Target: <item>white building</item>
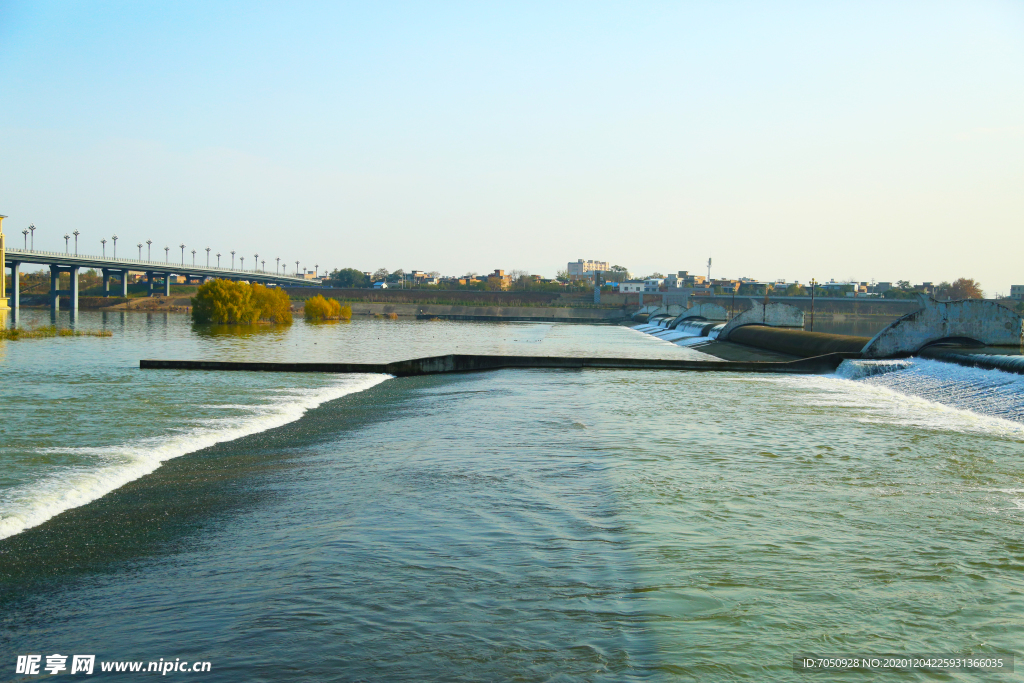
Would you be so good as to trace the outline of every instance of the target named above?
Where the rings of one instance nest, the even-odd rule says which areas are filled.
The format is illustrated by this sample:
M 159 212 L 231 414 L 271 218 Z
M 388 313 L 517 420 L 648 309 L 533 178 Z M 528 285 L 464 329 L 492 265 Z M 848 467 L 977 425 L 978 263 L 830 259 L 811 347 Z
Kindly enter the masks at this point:
M 1024 300 L 1024 285 L 1011 285 L 1010 290 L 1010 298 L 1018 300 Z
M 627 280 L 619 283 L 618 288 L 620 293 L 637 293 L 645 291 L 645 282 L 640 280 Z
M 604 262 L 579 259 L 575 262 L 569 262 L 567 267 L 568 277 L 582 277 L 586 272 L 599 271 L 606 271 L 610 270 L 609 262 Z
M 382 281 L 378 281 L 373 284 L 373 288 L 376 289 L 384 289 L 388 288 L 388 284 L 386 282 Z

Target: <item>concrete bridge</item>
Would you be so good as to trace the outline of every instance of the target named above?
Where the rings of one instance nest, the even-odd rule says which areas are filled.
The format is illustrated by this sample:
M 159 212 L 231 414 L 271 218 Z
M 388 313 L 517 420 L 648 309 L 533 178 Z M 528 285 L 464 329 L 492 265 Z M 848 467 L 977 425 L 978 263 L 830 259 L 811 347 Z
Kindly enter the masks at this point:
M 103 296 L 110 296 L 110 279 L 119 281 L 120 297 L 128 297 L 128 274 L 132 272 L 143 273 L 148 284 L 148 296 L 154 296 L 160 287 L 164 296 L 170 296 L 171 277 L 184 276 L 187 283 L 202 283 L 209 279 L 241 280 L 279 286 L 311 286 L 320 284 L 319 280 L 308 280 L 300 276 L 281 275 L 260 270 L 246 270 L 230 268 L 209 267 L 144 260 L 90 256 L 67 253 L 7 248 L 0 251 L 0 268 L 10 268 L 11 279 L 10 306 L 17 313 L 20 303 L 19 269 L 22 264 L 38 264 L 50 267 L 51 283 L 49 295 L 52 312 L 59 310 L 59 296 L 69 296 L 72 315 L 77 312 L 79 291 L 78 278 L 80 269 L 94 269 L 103 273 Z M 70 289 L 59 290 L 59 275 L 66 272 L 70 275 Z

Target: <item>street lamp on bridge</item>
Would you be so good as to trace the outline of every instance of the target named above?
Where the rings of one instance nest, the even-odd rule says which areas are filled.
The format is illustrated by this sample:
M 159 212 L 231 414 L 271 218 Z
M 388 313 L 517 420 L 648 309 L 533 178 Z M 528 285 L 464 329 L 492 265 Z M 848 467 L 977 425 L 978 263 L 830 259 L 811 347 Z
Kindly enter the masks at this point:
M 28 235 L 29 231 L 26 227 L 22 232 L 25 241 L 24 246 L 25 250 L 28 250 Z
M 70 237 L 67 233 L 63 236 L 66 242 L 66 253 L 69 253 L 68 240 L 69 242 Z
M 103 252 L 102 251 L 104 259 L 105 257 L 105 244 L 107 240 L 104 238 L 105 239 L 101 239 L 102 248 Z
M 113 258 L 116 259 L 116 244 L 118 237 L 115 233 L 112 237 L 113 245 Z
M 147 261 L 151 261 L 151 248 L 152 240 L 148 240 L 146 241 L 147 249 Z
M 298 275 L 299 261 L 296 261 L 296 277 L 298 277 Z
M 191 252 L 193 257 L 193 266 L 195 266 L 195 259 L 196 251 L 194 248 Z
M 78 253 L 78 237 L 80 234 L 79 230 L 75 230 L 72 234 L 74 235 L 76 244 L 76 249 L 75 254 L 77 257 Z
M 315 268 L 314 277 L 317 278 L 318 276 L 318 264 L 315 264 Z
M 257 254 L 254 254 L 254 273 L 255 271 L 256 273 L 259 262 L 258 252 Z
M 34 252 L 34 231 L 36 230 L 36 226 L 33 224 L 29 224 L 31 225 L 27 227 L 31 234 L 30 241 L 30 247 Z
M 141 242 L 137 244 L 137 246 L 139 250 L 139 259 L 141 262 L 141 252 L 142 244 Z
M 182 242 L 182 244 L 180 244 L 181 254 L 181 264 L 183 267 L 184 263 L 184 252 L 185 246 Z
M 169 246 L 165 246 L 165 263 L 169 263 Z
M 218 252 L 216 255 L 217 259 L 217 267 L 219 270 L 220 266 L 220 263 L 221 253 Z
M 209 263 L 210 255 L 211 248 L 207 247 L 205 249 L 207 257 L 207 261 L 206 264 L 207 268 L 209 267 Z
M 264 260 L 261 262 L 262 266 L 262 272 L 266 273 L 265 266 L 265 260 Z
M 231 269 L 234 270 L 234 257 L 236 252 L 233 250 L 230 252 L 232 257 L 232 262 Z
M 240 256 L 239 258 L 240 262 L 240 271 L 241 269 L 244 273 L 244 256 Z
M 277 263 L 275 273 L 277 275 L 281 274 L 280 273 L 279 269 L 280 263 L 280 256 L 276 258 Z

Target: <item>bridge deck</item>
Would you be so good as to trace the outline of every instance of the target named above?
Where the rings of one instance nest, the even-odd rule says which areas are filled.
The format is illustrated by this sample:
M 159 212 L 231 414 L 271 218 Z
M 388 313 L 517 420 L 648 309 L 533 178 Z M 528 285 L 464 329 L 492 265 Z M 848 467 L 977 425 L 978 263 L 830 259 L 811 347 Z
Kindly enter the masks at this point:
M 91 268 L 102 270 L 143 272 L 164 275 L 177 275 L 254 281 L 291 286 L 313 286 L 321 284 L 319 280 L 308 280 L 300 276 L 281 275 L 260 270 L 248 270 L 200 266 L 178 263 L 131 259 L 104 257 L 35 250 L 14 249 L 8 248 L 6 252 L 6 260 L 11 264 L 29 263 L 68 268 Z

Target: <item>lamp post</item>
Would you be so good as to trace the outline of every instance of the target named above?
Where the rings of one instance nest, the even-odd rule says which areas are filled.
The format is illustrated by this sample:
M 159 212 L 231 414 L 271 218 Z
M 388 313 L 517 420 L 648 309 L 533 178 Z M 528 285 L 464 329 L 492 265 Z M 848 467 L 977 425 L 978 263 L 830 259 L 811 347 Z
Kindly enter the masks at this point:
M 258 260 L 258 253 L 254 255 L 254 272 L 256 272 L 259 261 Z
M 22 233 L 24 237 L 24 246 L 25 250 L 28 250 L 28 235 L 29 231 L 27 228 L 22 231 Z
M 141 242 L 137 244 L 137 245 L 139 252 L 139 259 L 141 262 L 141 252 L 142 244 Z
M 67 233 L 63 236 L 66 242 L 66 253 L 69 253 L 68 240 L 69 242 L 70 237 Z
M 102 248 L 102 252 L 104 259 L 105 257 L 105 244 L 107 240 L 104 238 L 105 239 L 101 239 Z
M 244 256 L 240 256 L 239 258 L 240 262 L 240 270 L 244 272 Z
M 147 249 L 147 261 L 151 261 L 151 248 L 152 240 L 148 240 L 146 241 Z
M 216 255 L 217 259 L 217 267 L 219 270 L 220 266 L 220 263 L 221 253 L 218 252 Z
M 195 266 L 195 259 L 196 251 L 194 248 L 191 252 L 193 257 L 193 266 Z
M 296 277 L 298 277 L 298 273 L 299 263 L 301 262 L 297 261 L 296 262 Z
M 112 236 L 113 246 L 113 258 L 116 259 L 116 244 L 118 237 L 116 234 Z
M 277 275 L 279 275 L 280 271 L 279 272 L 280 260 L 280 256 L 276 258 L 277 263 L 275 273 Z
M 315 270 L 314 277 L 317 278 L 318 276 L 318 264 L 315 264 Z
M 264 260 L 261 262 L 262 266 L 262 272 L 265 273 L 266 273 L 265 266 L 265 260 Z
M 232 259 L 231 269 L 234 270 L 234 257 L 236 252 L 233 250 L 229 253 L 231 253 Z
M 30 241 L 30 247 L 34 252 L 34 232 L 36 228 L 33 223 L 28 228 L 31 234 Z
M 169 246 L 165 246 L 165 263 L 169 264 Z
M 75 254 L 77 257 L 78 253 L 78 237 L 81 233 L 77 230 L 76 230 L 72 233 L 74 236 L 76 244 L 76 249 Z
M 814 278 L 811 278 L 810 284 L 811 286 L 811 292 L 810 327 L 809 331 L 813 331 L 814 319 L 814 293 L 816 282 Z
M 209 247 L 205 248 L 205 249 L 207 257 L 206 266 L 209 267 L 210 252 L 211 250 Z

